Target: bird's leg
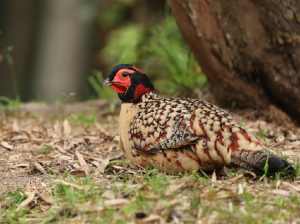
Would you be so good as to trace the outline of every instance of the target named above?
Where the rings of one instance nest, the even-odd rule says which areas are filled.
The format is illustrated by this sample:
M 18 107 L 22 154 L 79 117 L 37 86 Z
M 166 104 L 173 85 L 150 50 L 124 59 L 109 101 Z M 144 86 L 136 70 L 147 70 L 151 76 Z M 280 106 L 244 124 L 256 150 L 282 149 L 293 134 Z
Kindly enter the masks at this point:
M 149 149 L 151 150 L 146 150 L 142 148 L 138 147 L 140 146 L 135 146 L 136 151 L 140 154 L 145 155 L 155 155 L 157 150 L 158 151 L 160 150 L 156 148 Z

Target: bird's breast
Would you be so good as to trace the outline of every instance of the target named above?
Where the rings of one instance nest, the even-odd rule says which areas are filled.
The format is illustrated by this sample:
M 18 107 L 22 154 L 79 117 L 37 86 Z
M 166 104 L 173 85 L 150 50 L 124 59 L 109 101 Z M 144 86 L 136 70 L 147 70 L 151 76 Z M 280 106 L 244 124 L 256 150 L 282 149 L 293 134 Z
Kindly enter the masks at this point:
M 136 110 L 135 105 L 131 103 L 123 103 L 121 107 L 119 122 L 119 132 L 120 138 L 123 144 L 123 148 L 125 149 L 126 156 L 131 160 L 135 160 L 139 158 L 133 156 L 131 152 L 131 149 L 134 149 L 134 144 L 132 140 L 131 135 L 129 131 L 130 129 L 130 125 L 134 119 L 137 113 Z

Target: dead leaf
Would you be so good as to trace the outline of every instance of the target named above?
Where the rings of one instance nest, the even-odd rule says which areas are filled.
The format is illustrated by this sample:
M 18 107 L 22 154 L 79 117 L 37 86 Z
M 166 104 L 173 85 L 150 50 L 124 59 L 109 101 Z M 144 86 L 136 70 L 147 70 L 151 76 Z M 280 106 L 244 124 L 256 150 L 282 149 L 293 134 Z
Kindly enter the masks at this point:
M 121 151 L 119 152 L 114 154 L 110 157 L 110 161 L 121 159 L 124 155 L 125 154 Z
M 87 173 L 91 172 L 90 171 L 90 168 L 86 162 L 81 154 L 76 150 L 76 155 L 80 164 L 81 168 Z
M 65 119 L 63 122 L 63 131 L 65 136 L 70 136 L 72 131 L 71 127 L 69 123 L 68 119 Z
M 126 199 L 114 199 L 110 200 L 106 200 L 103 202 L 101 202 L 101 201 L 94 204 L 89 203 L 77 205 L 80 211 L 101 211 L 105 209 L 105 207 L 114 206 L 122 205 L 127 204 L 129 204 L 129 201 Z
M 22 221 L 26 223 L 40 223 L 45 219 L 43 218 L 26 218 L 22 217 Z
M 18 132 L 20 131 L 17 119 L 14 119 L 13 123 L 12 128 L 13 131 Z
M 78 142 L 73 139 L 72 140 L 68 139 L 65 139 L 63 147 L 65 150 L 70 150 L 78 145 Z
M 285 190 L 277 189 L 273 189 L 275 190 L 270 190 L 269 193 L 274 194 L 286 196 L 289 196 L 289 192 Z
M 108 199 L 115 199 L 115 193 L 114 195 L 113 191 L 109 190 L 107 190 L 103 193 L 103 197 L 106 197 Z
M 227 191 L 221 191 L 214 195 L 211 195 L 212 198 L 219 199 L 231 198 L 234 194 L 233 192 Z
M 58 135 L 62 134 L 60 133 L 61 131 L 60 124 L 58 120 L 55 120 L 53 130 L 54 128 L 55 133 L 58 133 Z
M 250 179 L 256 179 L 257 177 L 257 175 L 253 172 L 249 171 L 243 174 L 243 176 L 249 180 Z
M 20 132 L 20 134 L 14 135 L 11 139 L 10 138 L 11 142 L 18 143 L 23 142 L 23 143 L 27 141 L 28 141 L 29 137 L 28 136 L 23 134 Z
M 22 202 L 20 204 L 18 210 L 20 207 L 24 207 L 23 208 L 27 206 L 32 200 L 33 202 L 34 196 L 35 198 L 35 193 L 37 192 L 34 191 L 29 193 L 27 198 Z
M 215 170 L 214 171 L 212 175 L 211 181 L 212 183 L 216 183 L 217 182 L 217 178 Z
M 75 168 L 79 170 L 80 170 L 81 167 L 80 166 L 78 163 L 74 163 L 73 166 Z
M 50 155 L 39 155 L 35 157 L 37 160 L 47 160 L 47 159 L 51 160 L 55 159 Z
M 86 177 L 86 172 L 82 170 L 76 170 L 69 172 L 69 176 L 70 175 L 78 177 Z
M 144 197 L 148 199 L 160 199 L 161 197 L 161 195 L 159 194 L 153 194 L 151 193 L 144 196 Z
M 91 163 L 97 167 L 101 164 L 97 161 L 90 161 Z
M 27 164 L 24 163 L 22 164 L 17 164 L 14 166 L 12 167 L 29 167 L 31 165 L 29 164 L 25 163 Z
M 47 172 L 44 168 L 42 168 L 44 167 L 37 162 L 35 161 L 31 164 L 33 164 L 35 168 L 42 172 L 44 174 L 48 176 L 50 176 Z
M 172 193 L 177 191 L 182 188 L 185 184 L 185 182 L 177 183 L 172 183 L 172 181 L 166 191 L 166 195 L 168 196 Z
M 12 136 L 17 135 L 20 133 L 16 132 L 10 131 L 12 132 L 8 132 L 0 136 L 0 139 L 4 139 L 14 137 Z
M 40 198 L 44 200 L 44 201 L 48 203 L 53 204 L 53 199 L 52 195 L 48 194 L 50 193 L 44 192 L 42 193 L 40 193 L 39 196 Z
M 60 155 L 59 154 L 58 161 L 66 161 L 64 160 L 69 161 L 73 161 L 73 155 Z
M 115 146 L 116 145 L 112 145 L 108 148 L 107 153 L 110 154 L 111 152 Z
M 101 159 L 103 161 L 99 161 L 100 163 L 95 172 L 98 171 L 100 173 L 104 173 L 105 169 L 109 163 L 109 157 L 107 157 L 107 158 L 103 160 Z
M 243 214 L 244 215 L 248 215 L 248 212 L 246 211 L 244 206 L 243 206 L 239 208 L 241 209 L 240 210 Z
M 244 174 L 240 174 L 240 175 L 233 177 L 227 180 L 230 182 L 235 182 L 244 176 L 242 175 Z
M 283 184 L 291 187 L 295 190 L 298 191 L 300 191 L 300 187 L 296 186 L 286 182 L 283 182 Z
M 55 179 L 54 182 L 59 183 L 66 185 L 68 185 L 74 187 L 78 189 L 84 189 L 85 187 L 89 187 L 89 185 L 85 184 L 80 184 L 75 182 L 71 182 L 60 179 Z
M 9 149 L 11 151 L 13 148 L 13 146 L 6 142 L 1 142 L 1 145 L 5 148 Z
M 247 172 L 242 175 L 247 179 L 245 180 L 249 181 L 247 182 L 254 183 L 254 180 L 258 178 L 256 174 L 250 171 Z
M 238 194 L 243 194 L 244 193 L 244 189 L 243 184 L 238 184 Z
M 76 150 L 76 155 L 78 159 L 80 166 L 85 166 L 87 164 L 82 155 Z
M 68 152 L 60 146 L 59 145 L 55 145 L 55 146 L 58 150 L 59 151 L 64 154 L 68 154 Z
M 299 146 L 300 145 L 300 141 L 295 141 L 287 143 L 287 145 L 295 146 Z M 297 151 L 299 151 L 298 149 Z
M 294 156 L 299 155 L 299 152 L 295 151 L 282 151 L 282 153 L 281 151 L 282 155 L 289 156 Z
M 112 167 L 116 169 L 121 170 L 123 169 L 123 167 L 115 165 L 113 166 Z
M 129 201 L 126 199 L 124 199 L 120 198 L 122 199 L 117 199 L 105 200 L 104 202 L 105 206 L 110 206 L 124 204 L 129 204 Z
M 116 135 L 113 140 L 119 142 L 120 140 L 120 136 L 118 135 Z
M 276 183 L 276 189 L 278 189 L 279 185 L 280 187 L 281 182 L 279 179 Z

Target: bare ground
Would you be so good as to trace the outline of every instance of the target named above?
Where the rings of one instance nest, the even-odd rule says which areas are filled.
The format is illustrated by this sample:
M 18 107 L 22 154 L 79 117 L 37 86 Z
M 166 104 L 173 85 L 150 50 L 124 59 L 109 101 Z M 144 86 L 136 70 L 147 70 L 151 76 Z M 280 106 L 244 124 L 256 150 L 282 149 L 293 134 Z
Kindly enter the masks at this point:
M 32 199 L 20 206 L 34 208 L 33 198 L 46 201 L 42 195 L 44 193 L 51 198 L 51 181 L 71 186 L 76 189 L 82 189 L 84 184 L 66 180 L 67 177 L 77 178 L 85 178 L 90 175 L 92 181 L 100 185 L 108 185 L 108 188 L 129 184 L 124 179 L 124 175 L 130 175 L 130 186 L 135 186 L 134 193 L 145 187 L 145 179 L 147 175 L 145 170 L 140 171 L 132 170 L 123 154 L 117 147 L 118 139 L 118 116 L 109 114 L 109 111 L 100 108 L 107 108 L 107 102 L 101 102 L 99 108 L 96 102 L 84 109 L 84 104 L 71 106 L 66 113 L 66 106 L 59 107 L 44 105 L 38 106 L 22 105 L 11 112 L 2 112 L 0 130 L 0 192 L 0 202 L 9 199 L 4 195 L 11 190 L 22 189 L 28 196 L 27 200 L 33 194 Z M 172 180 L 164 188 L 177 194 L 165 193 L 170 202 L 171 210 L 162 205 L 165 201 L 152 187 L 144 189 L 151 200 L 156 200 L 146 214 L 138 214 L 138 209 L 134 210 L 135 216 L 129 217 L 125 215 L 125 222 L 146 223 L 182 223 L 198 221 L 198 223 L 223 223 L 223 216 L 227 217 L 227 213 L 222 216 L 217 207 L 218 200 L 226 200 L 219 202 L 232 211 L 232 199 L 241 194 L 246 185 L 250 195 L 261 195 L 264 200 L 275 200 L 278 195 L 284 198 L 299 197 L 300 187 L 300 176 L 284 178 L 269 177 L 269 181 L 260 181 L 250 173 L 226 169 L 222 174 L 217 176 L 213 175 L 200 181 L 192 180 L 187 177 L 172 175 Z M 300 129 L 291 123 L 277 122 L 269 123 L 262 120 L 253 120 L 253 113 L 245 111 L 239 114 L 233 113 L 235 119 L 242 122 L 249 129 L 257 133 L 261 137 L 264 144 L 295 165 L 299 159 Z M 208 204 L 214 208 L 211 212 L 201 211 L 202 207 L 197 208 L 197 212 L 185 212 L 191 208 L 191 200 L 183 193 L 192 186 L 198 188 L 199 194 L 195 196 L 200 204 L 215 200 L 216 204 Z M 125 193 L 104 191 L 102 197 L 108 199 L 103 202 L 114 205 L 117 212 L 124 204 L 133 203 L 137 196 L 133 194 L 128 196 L 131 201 L 121 201 Z M 290 215 L 291 219 L 287 220 L 283 214 L 281 219 L 272 218 L 271 221 L 282 220 L 277 223 L 296 223 L 300 221 L 296 218 L 300 205 L 296 203 L 291 206 L 295 209 Z M 241 214 L 246 216 L 251 212 L 246 210 L 243 202 L 237 206 Z M 261 210 L 262 214 L 258 215 L 253 213 L 254 221 L 257 216 L 261 221 L 264 209 L 272 209 L 275 205 L 271 204 Z M 49 209 L 54 207 L 50 199 L 43 211 L 46 218 Z M 91 211 L 90 204 L 85 204 L 80 212 Z M 27 222 L 43 221 L 43 218 L 30 217 Z M 4 204 L 4 209 L 9 209 L 12 204 Z M 8 216 L 0 213 L 0 221 Z M 236 218 L 231 222 L 239 223 L 240 218 Z M 117 180 L 121 181 L 116 184 L 109 184 Z M 82 219 L 80 223 L 91 223 Z M 269 196 L 262 195 L 267 190 Z M 111 161 L 124 161 L 124 164 Z M 170 174 L 161 173 L 160 175 L 168 176 Z M 277 214 L 285 211 L 279 210 Z M 167 210 L 168 216 L 163 212 Z M 78 107 L 82 111 L 78 113 Z M 244 119 L 240 119 L 242 113 Z M 258 198 L 253 200 L 262 200 Z M 259 118 L 267 118 L 263 116 Z

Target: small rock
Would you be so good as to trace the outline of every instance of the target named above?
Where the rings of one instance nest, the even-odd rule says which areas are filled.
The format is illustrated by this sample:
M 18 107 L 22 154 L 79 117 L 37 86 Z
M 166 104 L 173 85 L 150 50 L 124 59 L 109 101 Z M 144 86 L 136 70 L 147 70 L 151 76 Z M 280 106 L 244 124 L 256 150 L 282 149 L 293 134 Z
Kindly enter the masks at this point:
M 276 139 L 277 143 L 278 141 L 279 143 L 284 141 L 285 139 L 286 138 L 282 135 L 281 135 L 277 137 Z

